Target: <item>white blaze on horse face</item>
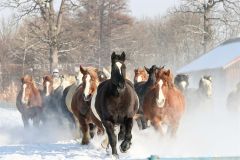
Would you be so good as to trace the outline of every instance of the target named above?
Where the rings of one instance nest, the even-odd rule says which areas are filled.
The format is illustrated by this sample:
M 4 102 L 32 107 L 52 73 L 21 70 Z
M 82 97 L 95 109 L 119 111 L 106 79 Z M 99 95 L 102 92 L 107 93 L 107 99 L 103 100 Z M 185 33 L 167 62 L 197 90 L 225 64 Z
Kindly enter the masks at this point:
M 181 88 L 185 90 L 187 85 L 187 82 L 186 81 L 182 81 L 181 83 L 180 81 L 180 86 L 183 87 Z
M 159 83 L 158 81 L 159 89 L 159 95 L 157 99 L 157 103 L 159 108 L 160 108 L 164 107 L 165 99 L 165 97 L 164 97 L 162 89 L 163 81 L 160 79 Z
M 87 74 L 86 77 L 86 84 L 84 90 L 84 94 L 87 98 L 88 97 L 90 93 L 89 94 L 90 90 L 90 82 L 91 78 L 89 74 Z
M 142 76 L 138 76 L 136 81 L 138 82 L 142 82 L 143 79 Z
M 27 103 L 28 99 L 27 101 L 25 96 L 26 92 L 26 89 L 27 85 L 25 84 L 23 84 L 23 88 L 22 99 L 21 100 L 23 104 L 27 104 Z
M 116 64 L 119 70 L 120 74 L 122 74 L 121 71 L 122 64 L 120 62 L 116 62 Z
M 47 81 L 46 84 L 46 96 L 49 96 L 50 95 L 50 91 L 49 86 L 50 88 L 50 82 Z

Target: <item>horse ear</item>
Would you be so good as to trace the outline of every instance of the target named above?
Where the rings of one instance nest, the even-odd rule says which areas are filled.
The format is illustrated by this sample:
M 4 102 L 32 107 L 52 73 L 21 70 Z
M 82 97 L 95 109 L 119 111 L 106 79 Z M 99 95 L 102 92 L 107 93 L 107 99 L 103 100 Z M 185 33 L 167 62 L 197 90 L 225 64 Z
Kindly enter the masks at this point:
M 170 70 L 167 70 L 165 73 L 165 75 L 170 76 Z
M 150 71 L 150 69 L 144 66 L 144 67 L 148 74 Z
M 122 61 L 125 61 L 126 56 L 125 52 L 122 52 L 121 57 Z
M 137 71 L 137 69 L 134 69 L 135 74 Z
M 23 84 L 24 77 L 21 77 L 21 81 Z
M 85 75 L 86 71 L 80 64 L 80 71 L 83 75 L 84 73 Z
M 112 63 L 116 57 L 116 53 L 114 51 L 111 56 L 111 57 Z

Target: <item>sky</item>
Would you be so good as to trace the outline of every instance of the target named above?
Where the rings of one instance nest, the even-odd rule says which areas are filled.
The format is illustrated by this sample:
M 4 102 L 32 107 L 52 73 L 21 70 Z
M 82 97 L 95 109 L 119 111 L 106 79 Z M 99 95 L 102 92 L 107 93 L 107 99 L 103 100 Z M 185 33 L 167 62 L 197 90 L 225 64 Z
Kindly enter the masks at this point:
M 160 15 L 164 15 L 170 7 L 172 7 L 177 4 L 177 2 L 180 0 L 131 0 L 129 1 L 129 5 L 131 12 L 131 14 L 135 17 L 139 18 L 146 17 L 155 17 Z
M 131 15 L 138 18 L 149 17 L 155 17 L 160 15 L 164 15 L 170 7 L 172 7 L 180 0 L 129 0 L 129 6 Z M 0 18 L 8 19 L 7 18 L 10 14 L 11 16 L 11 11 L 7 10 L 2 10 L 4 11 L 0 11 Z

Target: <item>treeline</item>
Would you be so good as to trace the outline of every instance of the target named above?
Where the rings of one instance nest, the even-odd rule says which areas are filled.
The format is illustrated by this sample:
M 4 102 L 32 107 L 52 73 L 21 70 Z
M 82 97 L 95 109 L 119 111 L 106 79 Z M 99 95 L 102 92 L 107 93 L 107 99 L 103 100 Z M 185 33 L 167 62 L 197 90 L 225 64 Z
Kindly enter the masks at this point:
M 147 18 L 137 19 L 131 16 L 127 0 L 20 0 L 6 0 L 0 2 L 1 8 L 11 8 L 15 14 L 13 17 L 2 20 L 0 29 L 0 72 L 1 90 L 8 86 L 11 81 L 18 80 L 19 77 L 27 73 L 32 73 L 37 76 L 41 76 L 46 73 L 57 67 L 62 71 L 74 73 L 74 67 L 80 64 L 85 65 L 92 65 L 98 67 L 105 67 L 109 66 L 110 62 L 109 58 L 112 51 L 126 51 L 128 58 L 128 65 L 130 69 L 139 66 L 155 64 L 160 65 L 166 65 L 174 70 L 193 60 L 227 39 L 237 37 L 239 33 L 239 9 L 240 4 L 239 0 L 209 0 L 205 1 L 185 0 L 181 0 L 179 6 L 170 9 L 166 15 L 152 18 Z

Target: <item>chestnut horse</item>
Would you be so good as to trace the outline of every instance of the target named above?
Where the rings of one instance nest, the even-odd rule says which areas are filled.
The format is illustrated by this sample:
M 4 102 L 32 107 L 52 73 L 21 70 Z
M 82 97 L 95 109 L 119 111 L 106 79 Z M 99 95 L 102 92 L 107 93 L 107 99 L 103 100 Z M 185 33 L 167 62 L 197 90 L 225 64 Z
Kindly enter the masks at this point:
M 104 129 L 101 122 L 94 115 L 91 109 L 91 100 L 93 95 L 96 91 L 99 84 L 99 78 L 103 78 L 101 76 L 99 77 L 97 69 L 92 67 L 84 68 L 80 65 L 80 70 L 83 75 L 83 82 L 77 89 L 73 95 L 72 99 L 71 108 L 74 115 L 78 120 L 80 124 L 83 136 L 82 140 L 82 144 L 88 144 L 89 142 L 90 137 L 89 136 L 93 137 L 94 135 L 94 124 L 96 124 L 98 128 L 98 132 L 99 134 L 104 132 Z
M 142 81 L 144 82 L 135 83 L 134 86 L 136 92 L 139 98 L 139 104 L 140 102 L 138 113 L 139 117 L 136 118 L 136 119 L 139 129 L 146 129 L 147 127 L 147 122 L 144 117 L 143 114 L 143 107 L 142 109 L 144 97 L 145 95 L 148 91 L 155 83 L 156 79 L 155 77 L 155 73 L 157 69 L 156 65 L 153 65 L 150 69 L 146 67 L 145 68 L 145 69 L 149 76 L 148 75 L 148 80 L 146 82 Z
M 171 136 L 175 136 L 176 133 L 179 125 L 180 120 L 185 109 L 185 100 L 183 95 L 180 90 L 179 90 L 174 86 L 173 81 L 173 77 L 169 70 L 165 71 L 163 68 L 159 68 L 156 74 L 156 83 L 146 95 L 144 99 L 143 106 L 144 115 L 146 119 L 150 120 L 153 126 L 163 134 L 167 132 L 168 134 L 169 132 Z
M 123 134 L 123 141 L 120 146 L 121 152 L 125 152 L 130 149 L 132 136 L 133 118 L 137 111 L 139 103 L 137 95 L 134 89 L 133 85 L 130 81 L 126 79 L 126 67 L 124 63 L 125 61 L 125 55 L 124 51 L 121 55 L 117 55 L 114 51 L 111 56 L 111 78 L 101 83 L 98 87 L 96 98 L 95 104 L 96 113 L 95 111 L 96 117 L 100 118 L 106 130 L 112 151 L 113 156 L 118 157 L 116 146 L 117 142 L 116 136 L 114 130 L 115 125 L 120 125 L 120 130 Z
M 33 125 L 37 127 L 39 126 L 40 122 L 42 119 L 42 100 L 39 89 L 36 86 L 34 81 L 30 75 L 26 75 L 20 79 L 22 84 L 21 89 L 18 94 L 17 96 L 16 103 L 17 108 L 19 111 L 21 113 L 24 126 L 26 129 L 29 125 L 29 120 L 32 119 L 33 121 Z
M 143 82 L 144 80 L 144 82 L 148 80 L 148 75 L 145 69 L 146 68 L 140 68 L 140 67 L 134 70 L 135 75 L 134 73 L 134 85 L 136 83 Z

